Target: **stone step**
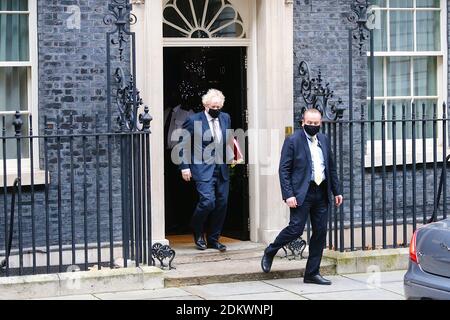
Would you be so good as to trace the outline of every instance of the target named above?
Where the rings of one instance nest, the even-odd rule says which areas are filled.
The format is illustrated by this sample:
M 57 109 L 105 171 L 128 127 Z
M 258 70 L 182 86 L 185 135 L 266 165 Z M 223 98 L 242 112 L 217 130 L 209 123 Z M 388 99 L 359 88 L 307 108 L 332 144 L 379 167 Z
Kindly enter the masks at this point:
M 201 285 L 213 283 L 220 283 L 244 281 L 266 280 L 273 279 L 302 277 L 306 266 L 306 259 L 296 260 L 289 260 L 283 257 L 275 256 L 271 272 L 267 273 L 262 272 L 260 264 L 261 260 L 261 252 L 258 257 L 239 259 L 231 259 L 228 261 L 213 261 L 197 263 L 189 263 L 181 264 L 178 268 L 165 272 L 164 277 L 165 287 L 175 287 L 197 285 Z M 336 270 L 335 265 L 331 260 L 324 258 L 321 265 L 321 274 L 326 275 L 334 275 Z
M 188 264 L 209 262 L 220 261 L 235 260 L 255 258 L 261 257 L 265 248 L 265 245 L 246 242 L 241 242 L 239 243 L 227 244 L 227 251 L 221 252 L 213 249 L 209 249 L 202 251 L 195 248 L 191 244 L 174 246 L 174 250 L 177 252 L 173 263 L 174 266 Z

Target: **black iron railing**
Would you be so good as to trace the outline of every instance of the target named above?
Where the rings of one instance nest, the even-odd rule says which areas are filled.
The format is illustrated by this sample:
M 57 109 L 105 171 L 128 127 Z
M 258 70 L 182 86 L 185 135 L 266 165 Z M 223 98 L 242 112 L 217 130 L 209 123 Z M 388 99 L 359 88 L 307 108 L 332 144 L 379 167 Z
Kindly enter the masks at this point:
M 5 275 L 62 272 L 76 265 L 81 271 L 93 268 L 128 266 L 131 260 L 137 267 L 141 264 L 154 265 L 151 234 L 150 157 L 150 114 L 147 106 L 139 118 L 142 129 L 112 132 L 100 132 L 98 116 L 83 115 L 79 116 L 70 115 L 52 120 L 45 118 L 42 134 L 34 135 L 31 116 L 24 116 L 17 111 L 12 122 L 4 115 L 1 140 L 3 169 L 1 181 L 3 188 L 2 206 L 3 210 L 1 241 L 4 260 L 1 266 Z M 7 135 L 9 123 L 14 125 L 15 135 Z M 30 127 L 24 131 L 25 123 Z
M 448 197 L 447 178 L 448 130 L 447 107 L 445 103 L 438 109 L 436 104 L 427 108 L 426 104 L 421 105 L 381 106 L 381 115 L 375 119 L 367 119 L 364 105 L 360 110 L 360 120 L 339 119 L 334 121 L 325 121 L 322 129 L 331 142 L 337 171 L 344 191 L 344 204 L 338 209 L 333 206 L 329 207 L 329 231 L 327 243 L 329 248 L 340 251 L 368 249 L 407 247 L 413 232 L 419 226 L 438 219 L 447 218 L 447 205 Z M 307 229 L 307 239 L 310 240 L 310 225 Z

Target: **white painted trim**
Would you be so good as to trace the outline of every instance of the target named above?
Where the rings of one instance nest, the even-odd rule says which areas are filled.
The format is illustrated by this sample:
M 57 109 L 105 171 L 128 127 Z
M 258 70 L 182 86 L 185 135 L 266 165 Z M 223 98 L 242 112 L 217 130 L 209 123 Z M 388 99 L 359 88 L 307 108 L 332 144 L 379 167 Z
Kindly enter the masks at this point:
M 377 101 L 388 100 L 406 100 L 410 99 L 411 101 L 414 97 L 415 100 L 419 100 L 419 99 L 423 100 L 430 99 L 430 100 L 434 99 L 438 99 L 442 96 L 396 96 L 390 97 L 386 95 L 384 96 L 379 96 L 375 97 L 376 102 Z M 370 96 L 366 99 L 370 100 Z
M 392 166 L 393 162 L 393 155 L 392 140 L 385 140 L 385 166 Z M 426 162 L 431 164 L 434 160 L 433 153 L 433 139 L 431 138 L 426 139 Z M 396 165 L 403 165 L 403 144 L 402 140 L 397 140 L 396 145 Z M 405 139 L 406 160 L 406 164 L 413 164 L 412 155 L 412 139 Z M 416 139 L 416 164 L 422 164 L 423 160 L 422 139 Z M 370 139 L 367 143 L 366 148 L 369 151 L 365 154 L 364 161 L 364 168 L 371 168 L 371 143 Z M 436 142 L 437 152 L 437 163 L 442 161 L 443 148 L 441 140 Z M 381 152 L 375 152 L 374 159 L 374 166 L 378 167 L 382 166 L 382 156 Z M 381 150 L 383 142 L 380 139 L 373 142 L 375 150 Z
M 417 51 L 417 12 L 415 9 L 413 12 L 413 47 L 414 51 Z M 416 8 L 416 0 L 413 0 L 413 7 Z
M 212 47 L 233 47 L 237 46 L 244 47 L 249 47 L 252 42 L 250 39 L 227 39 L 221 38 L 203 39 L 181 38 L 163 38 L 163 47 L 206 47 L 204 46 Z
M 381 51 L 377 51 L 373 53 L 375 57 L 394 57 L 409 56 L 413 57 L 422 56 L 442 56 L 444 52 L 438 51 L 428 51 L 430 52 L 424 51 L 415 52 L 411 51 L 393 51 L 387 52 Z M 370 52 L 367 52 L 367 56 L 370 57 Z
M 29 167 L 23 167 L 21 174 L 21 186 L 31 186 L 31 171 Z M 45 170 L 40 170 L 36 169 L 38 170 L 34 170 L 33 179 L 33 185 L 45 185 Z M 6 182 L 7 187 L 11 187 L 14 185 L 14 181 L 18 176 L 16 167 L 7 169 Z M 5 182 L 5 178 L 3 174 L 3 170 L 1 170 L 0 177 L 0 187 L 3 187 Z M 50 176 L 51 178 L 50 172 L 47 172 L 47 180 L 50 184 Z
M 258 105 L 258 69 L 257 65 L 258 51 L 258 43 L 257 4 L 255 0 L 250 0 L 248 18 L 244 22 L 247 26 L 247 38 L 250 42 L 247 48 L 247 97 L 248 119 L 248 128 L 259 128 Z M 255 166 L 249 165 L 249 175 L 248 179 L 249 195 L 249 211 L 250 239 L 255 242 L 258 241 L 258 229 L 260 225 L 260 203 L 258 197 L 260 193 L 259 173 Z M 249 163 L 256 163 L 253 158 L 259 153 L 259 146 L 255 138 L 248 136 L 248 147 Z
M 1 61 L 0 63 L 0 67 L 28 67 L 32 66 L 32 61 Z
M 29 57 L 30 61 L 16 61 L 0 62 L 0 67 L 28 67 L 28 111 L 22 111 L 22 114 L 32 114 L 32 120 L 33 134 L 35 135 L 39 133 L 38 110 L 38 50 L 37 24 L 37 0 L 28 0 L 29 11 L 25 12 L 29 15 Z M 39 170 L 39 142 L 37 138 L 33 140 L 34 161 L 33 165 L 35 170 Z M 10 170 L 14 170 L 14 166 L 10 166 L 10 160 L 7 160 L 7 170 L 9 175 Z M 12 112 L 5 111 L 0 114 L 10 115 L 15 113 L 15 111 L 10 111 Z M 29 169 L 29 159 L 24 158 L 23 162 L 28 164 L 28 171 Z M 2 171 L 3 166 L 2 164 L 3 160 L 0 160 L 0 170 Z M 25 164 L 25 169 L 27 168 Z
M 0 14 L 19 14 L 26 15 L 31 13 L 31 10 L 27 11 L 0 11 Z

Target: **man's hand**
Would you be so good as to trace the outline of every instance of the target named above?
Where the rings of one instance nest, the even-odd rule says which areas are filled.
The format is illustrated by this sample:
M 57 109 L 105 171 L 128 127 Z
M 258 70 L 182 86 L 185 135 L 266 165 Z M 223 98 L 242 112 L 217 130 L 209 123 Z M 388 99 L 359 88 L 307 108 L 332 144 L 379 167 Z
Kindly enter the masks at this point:
M 296 208 L 298 206 L 297 202 L 296 197 L 293 197 L 286 199 L 286 204 L 291 208 Z
M 343 202 L 343 196 L 341 195 L 337 195 L 339 196 L 335 196 L 335 203 L 336 207 L 339 207 Z
M 192 177 L 191 172 L 189 169 L 185 169 L 187 170 L 182 170 L 182 175 L 183 181 L 184 179 L 187 183 L 188 182 L 190 181 Z

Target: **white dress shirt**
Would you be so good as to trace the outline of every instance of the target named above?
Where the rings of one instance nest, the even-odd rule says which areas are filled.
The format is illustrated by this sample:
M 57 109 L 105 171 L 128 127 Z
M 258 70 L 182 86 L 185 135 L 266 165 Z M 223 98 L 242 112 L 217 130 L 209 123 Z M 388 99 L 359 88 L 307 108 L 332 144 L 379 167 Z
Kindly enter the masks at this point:
M 207 111 L 204 111 L 211 133 L 212 137 L 216 138 L 217 139 L 217 143 L 219 143 L 222 141 L 223 137 L 221 128 L 219 118 L 215 118 L 211 117 Z M 190 173 L 190 169 L 186 169 L 182 170 L 183 175 L 184 174 Z
M 313 142 L 313 138 L 305 132 L 311 154 L 312 168 L 311 182 L 315 180 L 314 179 L 315 172 L 317 169 L 320 173 L 323 181 L 325 180 L 325 162 L 322 150 L 320 146 L 320 142 L 318 140 L 316 145 Z M 317 135 L 315 137 L 317 140 Z M 314 156 L 317 155 L 319 156 Z

